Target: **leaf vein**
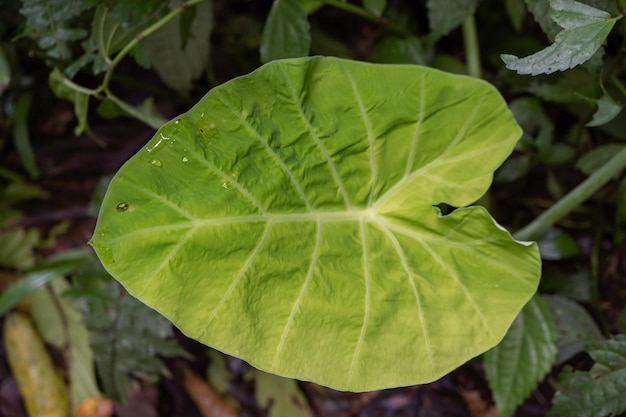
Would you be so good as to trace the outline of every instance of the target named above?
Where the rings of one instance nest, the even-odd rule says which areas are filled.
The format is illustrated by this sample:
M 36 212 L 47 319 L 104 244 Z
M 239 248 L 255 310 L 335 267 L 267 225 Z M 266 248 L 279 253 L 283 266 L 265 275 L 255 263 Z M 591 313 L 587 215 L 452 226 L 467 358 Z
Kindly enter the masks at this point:
M 305 123 L 307 129 L 313 140 L 327 162 L 330 170 L 343 198 L 347 208 L 352 210 L 352 205 L 345 185 L 339 174 L 336 166 L 323 143 L 312 127 L 311 122 L 304 112 L 302 104 L 297 95 L 293 84 L 285 72 L 284 68 L 281 66 L 281 71 L 284 77 L 295 105 L 302 119 Z
M 321 244 L 321 220 L 317 220 L 316 237 L 316 241 L 314 246 L 310 264 L 307 273 L 305 280 L 294 304 L 291 310 L 290 315 L 283 331 L 273 359 L 273 366 L 277 363 L 283 348 L 288 333 L 293 323 L 293 319 L 308 287 L 313 277 L 316 264 L 318 259 L 319 251 Z

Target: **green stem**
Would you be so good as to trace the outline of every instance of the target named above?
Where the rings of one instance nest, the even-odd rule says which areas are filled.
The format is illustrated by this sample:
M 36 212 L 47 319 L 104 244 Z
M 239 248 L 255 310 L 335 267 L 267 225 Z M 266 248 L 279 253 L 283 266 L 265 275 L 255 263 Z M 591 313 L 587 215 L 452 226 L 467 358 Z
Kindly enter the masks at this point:
M 529 224 L 514 234 L 516 239 L 526 241 L 535 240 L 541 237 L 549 228 L 590 197 L 610 180 L 621 172 L 626 166 L 626 147 L 616 155 L 607 163 L 600 168 L 574 189 L 546 211 Z
M 100 91 L 107 90 L 114 70 L 115 68 L 130 51 L 145 38 L 155 32 L 166 24 L 180 14 L 187 8 L 192 7 L 207 0 L 190 0 L 190 1 L 182 3 L 179 7 L 173 10 L 149 27 L 144 30 L 137 35 L 118 53 L 112 61 L 106 73 L 102 84 L 100 87 Z
M 469 75 L 476 78 L 482 78 L 482 73 L 481 69 L 479 45 L 475 21 L 473 13 L 467 17 L 462 26 L 463 37 L 464 41 L 464 46 L 466 57 L 467 70 Z
M 378 16 L 362 8 L 349 3 L 337 0 L 321 0 L 326 5 L 331 6 L 348 12 L 363 18 L 374 23 L 382 25 L 389 30 L 399 35 L 408 37 L 413 36 L 410 32 L 394 24 L 382 16 Z

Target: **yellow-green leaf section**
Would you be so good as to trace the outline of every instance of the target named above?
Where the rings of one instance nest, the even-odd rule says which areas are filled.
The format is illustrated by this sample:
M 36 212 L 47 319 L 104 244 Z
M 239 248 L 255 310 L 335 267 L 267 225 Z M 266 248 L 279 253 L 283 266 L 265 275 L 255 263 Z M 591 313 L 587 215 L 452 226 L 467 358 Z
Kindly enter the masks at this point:
M 133 294 L 166 316 L 186 334 L 266 371 L 346 390 L 363 391 L 432 381 L 498 343 L 519 311 L 536 290 L 540 267 L 537 245 L 517 242 L 480 207 L 462 208 L 445 217 L 433 205 L 443 202 L 461 208 L 479 198 L 489 187 L 494 171 L 512 150 L 521 132 L 498 92 L 486 82 L 418 66 L 373 64 L 330 58 L 316 57 L 275 61 L 211 90 L 194 108 L 162 127 L 148 144 L 118 171 L 104 200 L 92 244 L 107 269 Z

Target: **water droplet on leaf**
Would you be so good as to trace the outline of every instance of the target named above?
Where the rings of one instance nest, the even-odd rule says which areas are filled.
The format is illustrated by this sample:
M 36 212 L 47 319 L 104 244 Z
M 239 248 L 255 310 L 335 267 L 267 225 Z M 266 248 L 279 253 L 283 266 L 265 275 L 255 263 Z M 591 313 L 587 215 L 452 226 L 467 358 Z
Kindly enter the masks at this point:
M 153 138 L 146 148 L 148 152 L 153 153 L 155 153 L 162 149 L 170 139 L 170 138 L 163 135 L 163 133 L 160 133 L 158 137 Z
M 121 202 L 116 206 L 116 210 L 119 212 L 124 212 L 128 210 L 129 208 L 129 204 L 125 202 Z
M 152 165 L 159 168 L 162 167 L 162 162 L 158 159 L 152 159 L 150 162 Z
M 184 156 L 183 155 L 182 160 L 183 163 L 187 163 L 189 160 L 190 159 L 186 156 Z

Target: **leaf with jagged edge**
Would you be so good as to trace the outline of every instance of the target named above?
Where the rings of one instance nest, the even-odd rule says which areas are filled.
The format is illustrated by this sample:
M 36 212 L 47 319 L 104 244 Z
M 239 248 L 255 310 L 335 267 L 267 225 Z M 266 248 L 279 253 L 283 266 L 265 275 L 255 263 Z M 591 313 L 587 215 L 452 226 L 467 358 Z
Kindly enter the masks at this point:
M 596 362 L 589 372 L 579 371 L 573 371 L 571 367 L 566 367 L 561 373 L 557 391 L 553 399 L 553 407 L 549 412 L 548 416 L 577 417 L 593 417 L 613 415 L 621 415 L 626 409 L 626 397 L 623 393 L 626 389 L 626 335 L 620 334 L 610 339 L 596 343 L 586 350 Z
M 503 417 L 511 416 L 516 409 L 546 375 L 550 370 L 555 361 L 557 351 L 556 346 L 556 335 L 554 323 L 550 309 L 542 298 L 536 294 L 523 309 L 500 343 L 484 355 L 484 364 L 486 373 L 499 413 Z
M 546 48 L 532 55 L 522 58 L 513 55 L 503 54 L 501 58 L 508 69 L 516 71 L 520 74 L 529 74 L 533 75 L 544 74 L 567 70 L 583 63 L 590 59 L 602 45 L 615 23 L 620 17 L 613 18 L 609 13 L 573 0 L 550 0 L 551 16 L 564 30 L 557 34 L 554 43 Z
M 108 270 L 136 296 L 171 319 L 185 333 L 228 354 L 239 356 L 261 369 L 338 388 L 359 391 L 432 381 L 498 343 L 521 308 L 536 290 L 540 267 L 536 244 L 516 241 L 480 207 L 467 207 L 488 189 L 495 169 L 510 154 L 521 132 L 498 92 L 486 82 L 419 66 L 370 64 L 333 58 L 316 57 L 276 61 L 211 90 L 193 109 L 162 127 L 153 139 L 116 174 L 105 197 L 91 244 Z M 445 217 L 434 205 L 443 202 L 460 208 Z

